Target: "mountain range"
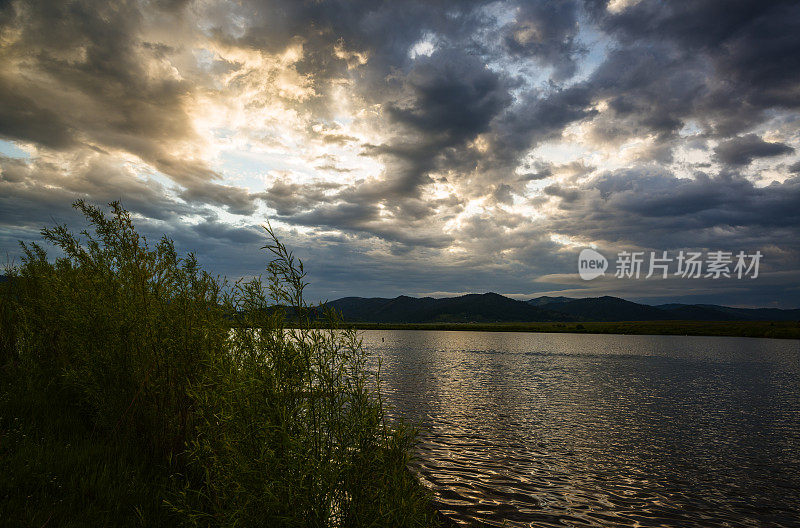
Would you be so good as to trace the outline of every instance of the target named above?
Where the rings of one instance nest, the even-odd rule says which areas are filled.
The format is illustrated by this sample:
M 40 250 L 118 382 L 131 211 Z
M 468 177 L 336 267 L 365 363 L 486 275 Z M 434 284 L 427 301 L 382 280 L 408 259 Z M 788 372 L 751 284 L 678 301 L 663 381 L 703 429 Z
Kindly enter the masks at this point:
M 707 304 L 684 304 L 678 303 L 655 305 L 642 304 L 611 296 L 580 298 L 542 296 L 525 301 L 513 299 L 496 293 L 485 293 L 443 298 L 399 296 L 394 298 L 380 298 L 346 297 L 328 302 L 327 306 L 338 310 L 345 320 L 353 322 L 386 323 L 463 323 L 518 322 L 593 322 L 640 321 L 800 321 L 800 309 L 754 308 L 738 308 Z M 0 282 L 7 281 L 7 277 L 0 274 Z
M 377 298 L 345 297 L 329 302 L 328 306 L 339 311 L 346 320 L 354 322 L 389 323 L 446 323 L 529 322 L 630 321 L 683 320 L 690 321 L 791 321 L 800 320 L 800 309 L 755 308 L 751 309 L 704 304 L 665 304 L 655 306 L 637 303 L 610 296 L 587 298 L 550 297 L 544 296 L 525 301 L 513 299 L 494 293 L 485 293 L 443 298 L 401 296 L 394 298 Z

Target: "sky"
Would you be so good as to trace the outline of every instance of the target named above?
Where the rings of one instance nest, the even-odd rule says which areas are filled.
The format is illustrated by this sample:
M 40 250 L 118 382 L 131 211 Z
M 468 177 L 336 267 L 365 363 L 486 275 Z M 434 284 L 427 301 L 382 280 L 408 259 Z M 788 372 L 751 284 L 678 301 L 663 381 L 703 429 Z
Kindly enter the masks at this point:
M 263 274 L 267 263 L 263 225 L 267 221 L 309 269 L 309 300 L 357 296 L 443 296 L 492 291 L 521 299 L 545 295 L 588 296 L 613 295 L 649 303 L 694 302 L 800 308 L 800 3 L 726 0 L 403 1 L 187 1 L 183 0 L 95 1 L 0 1 L 0 252 L 7 263 L 19 263 L 18 241 L 37 241 L 41 227 L 64 223 L 79 230 L 82 223 L 70 203 L 81 198 L 100 205 L 119 199 L 151 241 L 166 233 L 183 252 L 194 251 L 205 269 L 235 279 Z M 761 254 L 758 276 L 686 278 L 673 272 L 644 279 L 650 251 L 662 257 L 675 258 L 680 252 Z M 610 260 L 607 274 L 587 282 L 578 276 L 578 254 L 592 247 Z M 643 277 L 615 277 L 615 265 L 621 251 L 644 253 Z

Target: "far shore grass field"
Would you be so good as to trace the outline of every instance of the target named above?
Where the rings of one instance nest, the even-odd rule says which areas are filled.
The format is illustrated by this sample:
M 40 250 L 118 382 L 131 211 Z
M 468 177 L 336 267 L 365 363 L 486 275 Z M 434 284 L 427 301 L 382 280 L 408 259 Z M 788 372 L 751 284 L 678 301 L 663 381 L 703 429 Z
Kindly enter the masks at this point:
M 362 330 L 444 330 L 467 331 L 524 332 L 607 334 L 648 335 L 725 336 L 794 339 L 800 339 L 800 322 L 792 321 L 779 321 L 775 322 L 763 321 L 622 321 L 618 322 L 545 322 L 511 323 L 408 323 L 404 324 L 384 323 L 368 323 L 352 322 L 348 324 L 354 328 Z

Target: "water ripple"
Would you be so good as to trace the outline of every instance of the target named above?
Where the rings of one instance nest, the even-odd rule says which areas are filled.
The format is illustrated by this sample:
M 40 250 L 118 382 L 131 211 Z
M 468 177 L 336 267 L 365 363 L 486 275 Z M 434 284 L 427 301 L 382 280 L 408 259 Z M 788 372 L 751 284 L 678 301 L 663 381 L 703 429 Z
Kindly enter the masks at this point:
M 399 331 L 365 332 L 365 345 L 382 359 L 383 389 L 398 413 L 420 426 L 421 433 L 414 470 L 434 493 L 439 510 L 456 523 L 470 526 L 559 527 L 631 526 L 635 527 L 800 526 L 800 414 L 800 347 L 797 341 L 721 338 Z

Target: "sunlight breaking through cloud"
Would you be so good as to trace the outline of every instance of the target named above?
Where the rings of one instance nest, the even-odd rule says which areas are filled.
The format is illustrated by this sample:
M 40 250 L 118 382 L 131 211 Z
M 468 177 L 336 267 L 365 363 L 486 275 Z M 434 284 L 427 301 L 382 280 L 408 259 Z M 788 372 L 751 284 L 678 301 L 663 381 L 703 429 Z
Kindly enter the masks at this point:
M 154 233 L 167 227 L 178 242 L 206 244 L 199 256 L 222 273 L 238 276 L 257 274 L 263 265 L 256 257 L 241 257 L 259 243 L 255 226 L 269 218 L 316 271 L 320 297 L 333 290 L 376 296 L 431 291 L 493 290 L 508 293 L 555 291 L 582 245 L 666 250 L 684 248 L 766 249 L 766 273 L 796 273 L 800 252 L 797 233 L 800 198 L 800 111 L 799 42 L 791 25 L 800 15 L 797 5 L 781 2 L 756 6 L 713 1 L 664 5 L 656 1 L 395 3 L 283 2 L 78 2 L 53 6 L 33 0 L 15 0 L 4 10 L 0 24 L 0 134 L 4 145 L 0 159 L 0 239 L 4 251 L 15 255 L 15 242 L 54 220 L 71 221 L 68 202 L 79 197 L 102 202 L 120 197 Z M 761 296 L 718 288 L 716 296 Z M 428 269 L 425 280 L 409 280 L 411 270 Z M 644 295 L 661 296 L 655 283 Z M 344 269 L 367 279 L 348 279 Z M 787 287 L 786 303 L 797 291 Z

